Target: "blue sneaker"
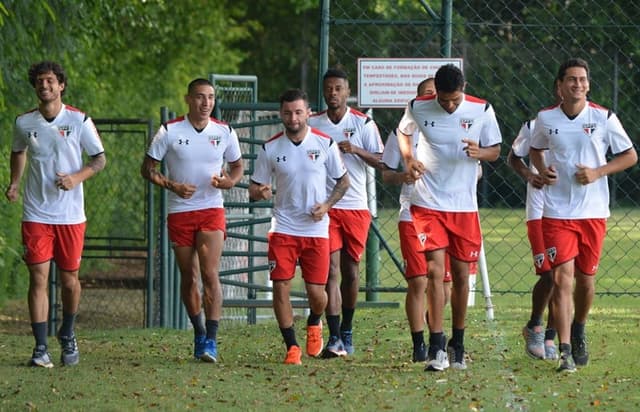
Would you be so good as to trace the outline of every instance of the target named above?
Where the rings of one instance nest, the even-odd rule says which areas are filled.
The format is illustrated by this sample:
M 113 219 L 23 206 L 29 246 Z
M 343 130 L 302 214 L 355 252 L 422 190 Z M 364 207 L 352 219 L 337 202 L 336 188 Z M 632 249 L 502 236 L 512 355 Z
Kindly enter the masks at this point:
M 47 346 L 43 345 L 39 345 L 34 348 L 32 356 L 29 364 L 32 366 L 47 368 L 53 368 L 54 366 L 51 360 L 50 354 L 48 353 Z
M 205 350 L 206 335 L 199 335 L 201 336 L 196 336 L 194 339 L 194 358 L 199 361 L 204 354 Z
M 345 351 L 346 351 L 347 355 L 351 355 L 354 353 L 353 336 L 352 330 L 343 330 L 339 333 L 341 333 L 341 339 L 343 343 Z
M 69 336 L 71 337 L 58 335 L 58 340 L 61 347 L 61 362 L 63 366 L 69 366 L 78 365 L 80 358 L 80 354 L 78 349 L 77 340 L 75 335 Z
M 199 357 L 201 361 L 214 363 L 217 362 L 217 342 L 213 339 L 205 339 L 205 345 L 203 354 Z
M 327 345 L 322 353 L 321 358 L 329 358 L 342 357 L 347 355 L 344 345 L 340 337 L 334 336 L 330 336 Z

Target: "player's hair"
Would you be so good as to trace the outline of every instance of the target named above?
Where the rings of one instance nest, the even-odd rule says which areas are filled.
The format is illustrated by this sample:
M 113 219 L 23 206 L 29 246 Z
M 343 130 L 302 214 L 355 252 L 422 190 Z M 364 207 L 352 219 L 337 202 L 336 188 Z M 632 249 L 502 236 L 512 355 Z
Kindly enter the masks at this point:
M 590 73 L 588 63 L 584 59 L 578 58 L 571 58 L 566 61 L 560 65 L 557 75 L 556 80 L 558 81 L 562 81 L 568 69 L 574 67 L 580 67 L 586 69 L 587 79 L 591 78 L 590 77 Z
M 213 88 L 215 93 L 215 88 L 213 84 L 208 80 L 203 78 L 196 78 L 190 82 L 188 86 L 187 93 L 189 95 L 194 91 L 197 86 L 207 85 L 212 87 Z
M 456 66 L 452 64 L 448 64 L 440 67 L 435 74 L 435 87 L 437 92 L 451 93 L 457 91 L 462 91 L 464 88 L 465 80 L 462 71 Z
M 66 90 L 67 82 L 67 77 L 65 72 L 61 65 L 55 62 L 51 61 L 43 61 L 36 63 L 32 64 L 28 71 L 28 76 L 30 84 L 35 88 L 36 86 L 37 77 L 42 74 L 50 72 L 54 73 L 59 83 L 65 84 L 65 89 L 62 90 L 61 95 L 63 95 Z
M 280 106 L 281 108 L 284 102 L 293 102 L 299 100 L 303 100 L 308 108 L 308 98 L 307 93 L 300 89 L 287 89 L 280 97 Z
M 324 81 L 329 78 L 340 78 L 346 80 L 344 81 L 348 81 L 348 76 L 346 72 L 342 69 L 334 67 L 335 68 L 329 68 L 326 72 L 323 77 L 323 81 Z
M 420 82 L 417 87 L 417 95 L 420 96 L 424 94 L 424 90 L 429 82 L 434 82 L 434 78 L 432 77 L 428 77 Z

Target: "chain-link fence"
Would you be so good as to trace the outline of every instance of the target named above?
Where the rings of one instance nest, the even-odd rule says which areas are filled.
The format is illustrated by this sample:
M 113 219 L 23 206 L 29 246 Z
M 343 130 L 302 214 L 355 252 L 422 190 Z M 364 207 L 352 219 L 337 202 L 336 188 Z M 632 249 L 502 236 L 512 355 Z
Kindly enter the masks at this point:
M 640 133 L 640 125 L 634 121 L 636 104 L 640 99 L 640 68 L 640 3 L 628 1 L 582 1 L 578 2 L 522 1 L 418 1 L 406 0 L 393 5 L 372 1 L 354 2 L 324 1 L 330 12 L 326 28 L 329 32 L 328 66 L 341 65 L 351 73 L 352 92 L 355 93 L 357 59 L 361 57 L 411 58 L 458 57 L 463 59 L 468 93 L 486 99 L 494 106 L 503 135 L 502 157 L 496 162 L 483 165 L 484 173 L 478 192 L 488 269 L 493 292 L 510 292 L 525 293 L 531 289 L 533 269 L 524 220 L 525 183 L 506 165 L 506 155 L 522 123 L 534 116 L 539 109 L 553 103 L 552 86 L 559 63 L 571 57 L 581 57 L 589 62 L 591 70 L 591 99 L 617 113 L 632 139 Z M 640 200 L 638 166 L 610 178 L 612 215 L 597 281 L 599 293 L 640 295 L 640 283 L 634 273 L 640 215 L 636 209 Z M 396 228 L 398 189 L 378 183 L 379 227 L 398 255 Z M 381 284 L 391 287 L 404 287 L 404 282 L 389 253 L 381 253 Z M 375 109 L 373 114 L 384 139 L 396 125 L 403 111 Z

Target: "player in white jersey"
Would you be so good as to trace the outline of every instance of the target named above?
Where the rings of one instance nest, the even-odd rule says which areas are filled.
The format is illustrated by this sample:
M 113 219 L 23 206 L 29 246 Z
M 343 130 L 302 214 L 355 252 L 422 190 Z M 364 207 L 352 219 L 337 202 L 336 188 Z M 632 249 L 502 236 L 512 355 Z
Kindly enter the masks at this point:
M 28 160 L 28 174 L 24 191 L 22 234 L 25 253 L 24 258 L 30 274 L 28 299 L 32 331 L 36 342 L 30 363 L 34 366 L 53 367 L 48 351 L 47 334 L 47 321 L 49 314 L 48 279 L 51 259 L 57 263 L 61 282 L 63 321 L 57 335 L 62 350 L 61 361 L 63 365 L 76 365 L 79 361 L 79 353 L 74 328 L 81 295 L 81 287 L 78 276 L 83 248 L 86 223 L 84 208 L 83 182 L 102 170 L 106 163 L 103 146 L 99 135 L 91 119 L 85 113 L 62 103 L 62 97 L 66 89 L 67 79 L 63 68 L 55 62 L 45 61 L 30 66 L 28 76 L 39 100 L 38 108 L 17 117 L 14 130 L 10 161 L 11 179 L 5 194 L 8 200 L 13 202 L 18 200 L 21 179 Z M 87 163 L 83 163 L 83 151 L 91 158 Z
M 280 115 L 285 130 L 268 140 L 259 152 L 249 188 L 250 198 L 254 200 L 268 200 L 272 198 L 272 180 L 275 184 L 276 192 L 268 244 L 268 255 L 274 295 L 273 307 L 287 350 L 284 364 L 301 364 L 301 350 L 295 336 L 293 312 L 290 301 L 291 281 L 295 275 L 296 263 L 299 263 L 309 302 L 310 312 L 307 322 L 306 353 L 314 357 L 320 355 L 323 346 L 321 318 L 327 304 L 327 293 L 325 289 L 329 271 L 329 209 L 341 199 L 349 187 L 349 177 L 337 145 L 330 137 L 308 126 L 307 122 L 310 112 L 307 95 L 302 90 L 292 89 L 284 92 L 280 99 Z M 331 192 L 327 190 L 326 179 L 336 180 Z
M 338 144 L 350 177 L 351 186 L 345 195 L 330 211 L 330 239 L 331 261 L 327 290 L 329 298 L 326 312 L 329 331 L 329 339 L 323 357 L 343 356 L 354 352 L 352 323 L 359 290 L 359 263 L 365 249 L 371 217 L 368 207 L 366 179 L 368 166 L 380 168 L 380 160 L 383 146 L 376 123 L 367 116 L 347 106 L 347 99 L 350 93 L 347 75 L 343 70 L 332 68 L 323 75 L 323 94 L 328 110 L 309 117 L 309 125 L 327 134 Z M 336 183 L 330 179 L 327 183 L 327 190 L 331 191 Z M 342 310 L 342 323 L 339 319 Z
M 189 109 L 188 114 L 162 125 L 153 138 L 142 165 L 141 173 L 144 178 L 168 190 L 168 212 L 167 227 L 181 275 L 181 296 L 194 330 L 194 357 L 205 362 L 217 362 L 217 331 L 222 312 L 222 289 L 219 278 L 219 268 L 226 231 L 226 226 L 222 190 L 229 190 L 242 178 L 244 170 L 238 138 L 234 130 L 228 125 L 210 116 L 216 102 L 214 86 L 208 80 L 199 78 L 190 82 L 185 99 Z M 166 176 L 159 171 L 160 162 L 164 160 L 167 169 Z M 201 298 L 198 277 L 202 279 L 203 295 Z M 204 306 L 204 323 L 201 307 Z
M 530 159 L 545 180 L 543 220 L 542 225 L 547 253 L 553 271 L 554 287 L 551 299 L 554 321 L 559 337 L 561 355 L 558 371 L 574 372 L 577 365 L 587 365 L 588 359 L 585 326 L 595 292 L 595 279 L 606 230 L 606 221 L 609 216 L 609 194 L 607 176 L 624 170 L 636 164 L 637 154 L 629 137 L 615 114 L 587 99 L 590 87 L 588 63 L 581 59 L 570 59 L 560 66 L 556 80 L 562 100 L 560 104 L 540 111 L 537 116 L 530 149 Z M 615 156 L 608 162 L 606 155 L 609 150 Z M 546 160 L 542 154 L 548 148 Z
M 550 262 L 546 257 L 542 229 L 542 217 L 544 201 L 544 194 L 542 190 L 545 182 L 533 165 L 527 165 L 523 158 L 529 155 L 532 132 L 536 121 L 531 119 L 523 124 L 516 138 L 507 157 L 507 162 L 527 183 L 525 208 L 527 231 L 533 257 L 535 272 L 538 276 L 538 280 L 532 290 L 532 304 L 530 320 L 523 329 L 523 334 L 525 341 L 525 350 L 527 354 L 536 359 L 549 359 L 554 360 L 558 358 L 557 350 L 554 343 L 556 332 L 553 326 L 553 316 L 550 306 L 549 310 L 546 330 L 542 329 L 544 311 L 548 307 L 553 286 L 553 281 Z
M 464 333 L 467 301 L 469 290 L 468 279 L 470 262 L 477 262 L 482 242 L 478 213 L 476 194 L 478 171 L 477 160 L 494 161 L 499 157 L 501 136 L 494 112 L 490 104 L 483 100 L 464 94 L 464 78 L 461 70 L 452 65 L 444 65 L 437 70 L 435 78 L 437 96 L 418 97 L 410 102 L 398 127 L 399 146 L 405 163 L 405 168 L 417 178 L 411 200 L 411 213 L 420 243 L 419 248 L 426 253 L 428 268 L 427 300 L 430 332 L 428 357 L 425 371 L 441 371 L 450 366 L 447 351 L 453 356 L 452 367 L 465 370 L 464 349 Z M 448 344 L 444 341 L 443 320 L 444 299 L 443 286 L 446 253 L 450 255 L 453 284 L 451 298 L 453 336 Z M 411 136 L 418 128 L 421 133 L 415 158 L 411 149 Z

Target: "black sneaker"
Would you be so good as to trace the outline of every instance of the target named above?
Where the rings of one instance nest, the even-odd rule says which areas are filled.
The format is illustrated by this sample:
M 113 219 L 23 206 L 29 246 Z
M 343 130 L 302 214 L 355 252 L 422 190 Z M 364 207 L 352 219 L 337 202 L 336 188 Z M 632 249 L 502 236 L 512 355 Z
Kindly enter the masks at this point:
M 589 357 L 588 351 L 587 347 L 586 336 L 582 335 L 583 336 L 571 336 L 572 356 L 574 360 L 576 365 L 583 366 L 587 365 Z
M 558 372 L 563 372 L 572 373 L 576 371 L 576 364 L 571 353 L 567 352 L 562 352 L 560 358 L 559 365 L 557 369 Z
M 423 362 L 427 360 L 427 348 L 426 344 L 423 342 L 418 346 L 413 348 L 412 362 L 416 363 L 417 362 Z

